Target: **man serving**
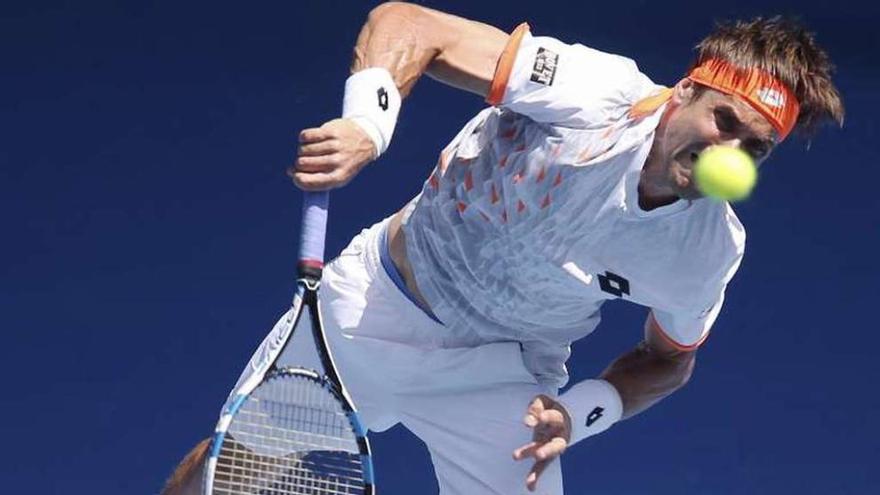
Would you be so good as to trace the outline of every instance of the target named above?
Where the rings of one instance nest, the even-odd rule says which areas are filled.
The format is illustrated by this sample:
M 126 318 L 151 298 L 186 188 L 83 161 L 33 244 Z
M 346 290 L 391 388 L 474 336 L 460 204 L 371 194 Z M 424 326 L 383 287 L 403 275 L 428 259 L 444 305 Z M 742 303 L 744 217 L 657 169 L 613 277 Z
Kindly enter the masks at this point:
M 574 444 L 650 407 L 685 384 L 693 371 L 696 353 L 722 308 L 726 286 L 736 271 L 744 253 L 745 231 L 728 203 L 702 198 L 693 180 L 694 163 L 705 149 L 723 145 L 744 150 L 759 164 L 796 129 L 808 134 L 826 119 L 842 123 L 843 105 L 830 77 L 833 66 L 810 34 L 796 24 L 774 18 L 721 25 L 697 46 L 697 57 L 684 78 L 670 88 L 655 84 L 629 59 L 532 33 L 524 23 L 509 35 L 493 27 L 414 5 L 392 2 L 373 9 L 358 38 L 350 77 L 346 83 L 342 117 L 301 132 L 298 156 L 290 173 L 299 188 L 317 190 L 341 187 L 389 147 L 401 102 L 423 74 L 485 98 L 490 107 L 475 115 L 441 152 L 419 195 L 392 216 L 363 231 L 324 271 L 322 290 L 325 329 L 343 379 L 369 430 L 382 431 L 400 422 L 427 444 L 442 495 L 515 494 L 528 490 L 557 495 L 563 494 L 559 455 Z M 601 304 L 609 299 L 624 299 L 649 308 L 643 342 L 611 363 L 599 377 L 574 384 L 562 394 L 571 342 L 592 332 L 599 322 Z M 167 485 L 166 493 L 197 492 L 207 440 L 189 454 Z M 282 325 L 277 325 L 254 356 L 255 363 Z

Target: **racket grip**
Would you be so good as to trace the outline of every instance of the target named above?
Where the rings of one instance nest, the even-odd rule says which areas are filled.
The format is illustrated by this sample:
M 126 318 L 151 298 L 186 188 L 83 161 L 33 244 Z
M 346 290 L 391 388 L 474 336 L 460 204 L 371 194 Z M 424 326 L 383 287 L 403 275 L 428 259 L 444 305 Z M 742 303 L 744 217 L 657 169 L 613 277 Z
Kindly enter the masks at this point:
M 311 192 L 305 191 L 303 201 L 301 236 L 300 240 L 298 269 L 301 276 L 320 278 L 321 271 L 323 267 L 325 242 L 329 200 L 329 193 L 325 191 Z

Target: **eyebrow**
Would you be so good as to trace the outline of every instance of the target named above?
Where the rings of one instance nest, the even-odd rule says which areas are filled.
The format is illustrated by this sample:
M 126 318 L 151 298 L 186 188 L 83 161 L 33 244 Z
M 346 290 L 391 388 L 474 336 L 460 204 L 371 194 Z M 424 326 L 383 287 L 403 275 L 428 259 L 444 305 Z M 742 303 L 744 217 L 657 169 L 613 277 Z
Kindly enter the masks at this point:
M 745 127 L 745 125 L 740 117 L 739 111 L 732 105 L 728 103 L 722 103 L 718 106 L 727 111 L 730 112 L 731 116 L 735 121 L 737 127 Z M 766 147 L 766 151 L 768 152 L 777 144 L 775 139 L 771 137 L 769 138 L 759 136 L 756 134 L 754 138 L 756 140 Z

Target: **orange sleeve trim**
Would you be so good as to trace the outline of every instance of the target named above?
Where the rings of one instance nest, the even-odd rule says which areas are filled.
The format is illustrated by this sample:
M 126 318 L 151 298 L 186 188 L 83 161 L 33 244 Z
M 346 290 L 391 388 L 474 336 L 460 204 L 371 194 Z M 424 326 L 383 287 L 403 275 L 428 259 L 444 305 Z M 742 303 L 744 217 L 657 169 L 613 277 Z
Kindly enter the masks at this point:
M 674 348 L 679 351 L 686 352 L 694 351 L 703 344 L 708 337 L 710 332 L 706 332 L 696 343 L 688 345 L 682 344 L 673 339 L 662 327 L 656 319 L 652 310 L 649 314 L 652 327 L 654 328 L 664 341 Z
M 497 63 L 489 93 L 486 98 L 486 102 L 494 106 L 498 105 L 502 102 L 507 86 L 521 42 L 525 35 L 531 30 L 527 23 L 521 23 L 511 34 L 507 43 Z

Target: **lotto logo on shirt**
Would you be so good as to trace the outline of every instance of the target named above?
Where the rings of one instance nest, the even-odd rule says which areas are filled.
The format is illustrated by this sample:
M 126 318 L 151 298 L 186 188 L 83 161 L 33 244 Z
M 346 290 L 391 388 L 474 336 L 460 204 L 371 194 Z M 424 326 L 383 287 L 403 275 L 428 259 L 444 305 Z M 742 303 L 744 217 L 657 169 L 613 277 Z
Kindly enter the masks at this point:
M 531 81 L 537 83 L 549 86 L 553 84 L 558 61 L 558 54 L 542 47 L 538 49 L 531 77 Z

